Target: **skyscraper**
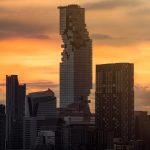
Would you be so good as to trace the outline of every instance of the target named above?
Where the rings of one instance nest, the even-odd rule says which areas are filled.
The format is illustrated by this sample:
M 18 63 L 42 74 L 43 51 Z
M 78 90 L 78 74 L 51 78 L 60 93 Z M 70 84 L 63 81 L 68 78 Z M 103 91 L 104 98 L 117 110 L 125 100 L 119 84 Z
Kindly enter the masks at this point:
M 92 88 L 92 40 L 90 39 L 89 34 L 86 28 L 85 19 L 85 9 L 77 5 L 68 5 L 70 6 L 59 7 L 60 11 L 60 33 L 62 37 L 63 42 L 62 49 L 63 47 L 62 57 L 62 61 L 60 64 L 60 108 L 64 108 L 73 103 L 77 103 L 80 101 L 87 101 L 87 99 L 90 93 L 90 89 Z
M 102 135 L 104 136 L 108 135 L 104 133 L 109 133 L 109 139 L 111 134 L 113 138 L 121 138 L 126 141 L 128 141 L 134 138 L 134 65 L 129 63 L 118 63 L 116 64 L 111 64 L 97 65 L 96 68 L 96 105 L 95 103 L 96 111 L 96 126 L 99 130 L 103 132 Z M 103 138 L 106 139 L 108 138 Z
M 10 76 L 6 76 L 6 143 L 7 149 L 16 149 L 14 150 L 22 149 L 23 143 L 23 121 L 24 113 L 25 101 L 26 89 L 26 85 L 19 85 L 18 78 L 18 76 L 16 75 L 12 75 Z

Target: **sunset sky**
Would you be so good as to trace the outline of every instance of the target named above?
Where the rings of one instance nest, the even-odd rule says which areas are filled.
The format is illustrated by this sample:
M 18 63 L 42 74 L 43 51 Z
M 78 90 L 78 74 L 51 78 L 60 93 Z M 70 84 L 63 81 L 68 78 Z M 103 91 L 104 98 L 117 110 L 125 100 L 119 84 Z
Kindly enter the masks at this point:
M 98 64 L 120 62 L 128 62 L 135 63 L 135 108 L 138 110 L 146 110 L 150 111 L 150 0 L 0 0 L 0 101 L 5 104 L 5 75 L 15 74 L 19 75 L 19 79 L 21 83 L 27 83 L 27 92 L 30 92 L 50 88 L 55 91 L 55 92 L 59 100 L 59 64 L 61 60 L 61 46 L 62 42 L 59 33 L 59 10 L 56 8 L 61 5 L 74 4 L 78 4 L 86 8 L 86 20 L 87 28 L 93 41 L 93 86 L 95 82 L 95 65 Z

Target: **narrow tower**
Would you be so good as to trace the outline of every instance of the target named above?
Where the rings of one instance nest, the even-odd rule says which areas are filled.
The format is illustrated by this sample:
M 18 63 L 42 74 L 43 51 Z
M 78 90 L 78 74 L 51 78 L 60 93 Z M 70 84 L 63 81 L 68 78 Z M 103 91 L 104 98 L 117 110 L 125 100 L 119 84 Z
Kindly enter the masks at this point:
M 23 147 L 23 121 L 24 113 L 25 101 L 26 89 L 26 85 L 20 85 L 18 80 L 18 76 L 16 75 L 12 75 L 10 76 L 6 76 L 6 148 L 9 149 L 13 150 L 12 149 L 16 150 L 24 148 Z
M 89 33 L 86 28 L 85 19 L 85 9 L 77 5 L 70 5 L 63 7 L 59 7 L 60 11 L 60 32 L 64 44 L 62 46 L 63 50 L 62 55 L 62 61 L 60 64 L 60 108 L 64 108 L 70 105 L 71 104 L 84 102 L 87 103 L 88 97 L 90 93 L 90 89 L 92 88 L 92 41 L 89 36 Z

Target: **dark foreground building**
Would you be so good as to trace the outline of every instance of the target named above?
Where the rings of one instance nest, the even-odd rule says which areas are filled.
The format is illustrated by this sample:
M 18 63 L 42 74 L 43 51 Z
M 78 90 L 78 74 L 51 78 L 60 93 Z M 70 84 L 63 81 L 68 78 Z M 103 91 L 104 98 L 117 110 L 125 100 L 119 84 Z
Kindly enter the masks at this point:
M 62 57 L 62 61 L 60 65 L 60 108 L 64 108 L 73 103 L 80 103 L 80 101 L 84 102 L 87 106 L 87 110 L 88 108 L 88 97 L 90 93 L 90 89 L 92 88 L 92 41 L 89 36 L 89 33 L 86 28 L 85 19 L 85 9 L 77 5 L 68 5 L 70 6 L 59 7 L 60 11 L 60 33 L 62 37 L 63 42 L 62 49 L 63 47 Z
M 48 90 L 39 92 L 29 93 L 26 98 L 25 114 L 24 121 L 24 125 L 23 144 L 23 148 L 24 150 L 39 149 L 39 147 L 43 147 L 52 146 L 48 144 L 44 145 L 44 144 L 41 140 L 41 143 L 38 139 L 40 138 L 40 132 L 45 133 L 44 131 L 49 134 L 51 132 L 52 134 L 55 130 L 57 125 L 58 118 L 57 120 L 56 102 L 56 98 L 54 93 L 52 90 L 48 89 Z M 43 137 L 47 136 L 44 133 Z M 54 141 L 53 143 L 53 147 L 55 145 Z
M 125 63 L 119 63 L 115 64 L 109 64 L 97 65 L 96 68 L 96 102 L 95 106 L 96 110 L 96 126 L 98 131 L 97 134 L 99 141 L 98 142 L 101 147 L 101 149 L 111 148 L 113 145 L 113 138 L 119 138 L 123 139 L 123 141 L 127 142 L 133 139 L 134 139 L 134 66 L 133 64 Z
M 18 76 L 16 75 L 12 75 L 10 76 L 6 76 L 6 149 L 10 149 L 19 150 L 23 148 L 23 120 L 25 109 L 24 111 L 25 103 L 26 89 L 26 85 L 20 85 L 18 81 Z
M 70 122 L 71 123 L 66 123 L 60 127 L 60 129 L 56 131 L 57 138 L 56 140 L 60 139 L 59 140 L 56 144 L 56 150 L 96 150 L 96 142 L 95 129 L 95 125 L 94 125 L 87 123 L 80 122 L 76 123 Z
M 5 109 L 5 105 L 2 105 L 1 103 L 0 108 L 0 150 L 5 150 L 5 135 L 6 131 L 5 133 L 6 120 Z

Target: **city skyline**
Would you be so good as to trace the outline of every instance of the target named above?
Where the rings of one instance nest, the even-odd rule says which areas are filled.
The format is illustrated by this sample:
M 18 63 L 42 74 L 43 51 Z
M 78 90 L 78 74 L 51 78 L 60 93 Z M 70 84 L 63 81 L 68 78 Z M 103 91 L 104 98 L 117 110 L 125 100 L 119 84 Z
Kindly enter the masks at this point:
M 61 40 L 59 36 L 59 22 L 59 16 L 57 10 L 57 6 L 65 4 L 70 1 L 60 2 L 59 1 L 53 2 L 46 1 L 44 2 L 37 1 L 29 2 L 28 0 L 25 2 L 22 0 L 18 2 L 17 0 L 11 1 L 6 0 L 1 2 L 0 3 L 1 10 L 0 17 L 1 24 L 0 29 L 2 32 L 0 39 L 0 50 L 1 48 L 0 65 L 1 69 L 0 78 L 1 85 L 0 90 L 0 100 L 4 102 L 5 100 L 5 93 L 4 80 L 6 74 L 18 74 L 21 81 L 27 83 L 28 87 L 28 92 L 39 90 L 45 90 L 48 86 L 58 93 L 59 85 L 59 64 L 61 57 Z M 148 9 L 150 6 L 149 2 L 140 0 L 134 1 L 123 0 L 122 2 L 114 2 L 112 5 L 113 0 L 108 0 L 109 3 L 101 1 L 100 2 L 94 1 L 93 2 L 81 0 L 79 4 L 85 7 L 87 13 L 86 20 L 91 37 L 94 41 L 93 56 L 94 60 L 93 67 L 93 78 L 94 76 L 93 84 L 95 81 L 95 64 L 104 64 L 110 62 L 128 62 L 135 63 L 135 91 L 136 96 L 135 98 L 136 108 L 142 110 L 149 110 L 149 86 L 150 80 L 149 76 L 150 74 L 149 70 L 150 62 L 149 64 L 150 52 L 147 51 L 149 46 L 148 27 L 149 15 L 150 15 Z M 32 13 L 35 17 L 29 17 L 28 13 Z M 94 16 L 97 12 L 99 14 L 96 19 Z M 132 6 L 136 7 L 131 11 Z M 109 16 L 110 14 L 114 17 L 113 18 Z M 76 3 L 79 1 L 73 1 Z M 17 15 L 19 11 L 20 15 Z M 144 16 L 140 15 L 144 13 Z M 123 17 L 126 19 L 121 19 Z
M 2 150 L 96 150 L 126 150 L 149 150 L 150 144 L 149 138 L 150 134 L 150 115 L 148 115 L 149 107 L 149 98 L 150 94 L 148 69 L 149 65 L 149 59 L 148 46 L 141 45 L 149 42 L 150 38 L 148 32 L 147 25 L 148 17 L 135 17 L 135 11 L 141 11 L 142 7 L 148 6 L 148 2 L 141 0 L 96 0 L 93 2 L 81 0 L 74 0 L 76 3 L 64 1 L 54 2 L 36 0 L 31 2 L 28 0 L 23 4 L 24 0 L 7 0 L 0 3 L 0 46 L 6 51 L 1 51 L 0 59 L 1 57 L 0 65 L 4 72 L 1 72 L 2 80 L 0 80 L 0 121 L 1 126 L 0 135 L 0 146 Z M 59 15 L 54 13 L 57 4 Z M 6 99 L 6 107 L 1 103 L 5 103 L 3 99 Z M 6 78 L 3 82 L 3 74 Z M 9 5 L 13 7 L 8 9 Z

